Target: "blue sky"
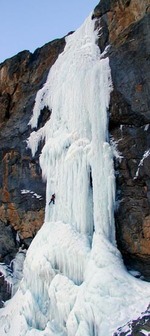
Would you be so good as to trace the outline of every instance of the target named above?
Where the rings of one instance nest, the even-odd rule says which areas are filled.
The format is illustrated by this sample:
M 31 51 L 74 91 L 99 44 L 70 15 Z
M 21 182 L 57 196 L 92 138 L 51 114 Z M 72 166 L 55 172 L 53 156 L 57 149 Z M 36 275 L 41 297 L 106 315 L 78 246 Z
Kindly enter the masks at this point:
M 32 52 L 37 48 L 56 38 L 62 37 L 72 30 L 76 30 L 99 2 L 98 0 L 27 0 L 1 0 L 0 9 L 1 14 L 0 17 L 0 62 L 1 62 L 23 50 L 29 50 Z

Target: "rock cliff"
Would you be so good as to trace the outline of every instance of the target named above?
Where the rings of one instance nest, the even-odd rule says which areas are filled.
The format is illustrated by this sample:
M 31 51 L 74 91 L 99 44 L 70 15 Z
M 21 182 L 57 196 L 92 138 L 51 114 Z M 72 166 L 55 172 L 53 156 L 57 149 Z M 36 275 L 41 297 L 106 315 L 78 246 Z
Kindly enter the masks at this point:
M 65 44 L 65 38 L 55 40 L 38 49 L 32 54 L 28 51 L 24 51 L 0 64 L 0 159 L 0 252 L 0 261 L 9 262 L 15 254 L 18 246 L 23 243 L 28 246 L 36 233 L 43 223 L 45 202 L 45 185 L 41 177 L 41 172 L 38 160 L 38 153 L 33 159 L 30 152 L 26 147 L 26 140 L 31 132 L 28 123 L 31 117 L 36 94 L 39 89 L 43 86 L 50 68 L 64 48 Z M 45 107 L 40 123 L 49 118 L 50 112 Z
M 120 158 L 116 156 L 115 162 L 117 189 L 117 200 L 115 218 L 116 218 L 117 240 L 118 246 L 122 253 L 126 264 L 129 268 L 133 268 L 141 272 L 147 280 L 150 279 L 150 173 L 150 130 L 149 126 L 150 118 L 150 62 L 150 0 L 119 0 L 105 1 L 101 0 L 94 10 L 93 19 L 96 19 L 96 28 L 101 23 L 99 35 L 99 45 L 102 51 L 107 47 L 107 52 L 103 57 L 109 56 L 113 85 L 110 104 L 109 128 L 112 143 L 115 143 Z
M 112 75 L 113 89 L 111 96 L 109 115 L 109 127 L 111 142 L 115 144 L 118 152 L 115 158 L 115 165 L 117 186 L 116 199 L 116 210 L 115 215 L 118 247 L 121 251 L 127 267 L 137 270 L 148 280 L 150 279 L 150 214 L 149 210 L 150 198 L 150 156 L 149 148 L 150 138 L 149 127 L 150 113 L 149 109 L 150 79 L 149 55 L 150 53 L 149 0 L 101 0 L 94 10 L 92 18 L 95 22 L 95 27 L 99 29 L 99 38 L 98 43 L 104 57 L 109 56 Z M 17 248 L 16 233 L 19 233 L 21 242 L 28 245 L 42 224 L 44 216 L 45 194 L 45 186 L 41 178 L 41 172 L 38 162 L 38 153 L 32 159 L 30 151 L 26 149 L 26 140 L 30 132 L 28 124 L 32 113 L 36 93 L 42 86 L 45 81 L 49 70 L 64 47 L 65 39 L 52 41 L 32 54 L 28 51 L 24 51 L 0 64 L 0 192 L 0 261 L 9 262 L 16 252 Z M 42 123 L 49 118 L 51 112 L 45 107 L 39 122 Z

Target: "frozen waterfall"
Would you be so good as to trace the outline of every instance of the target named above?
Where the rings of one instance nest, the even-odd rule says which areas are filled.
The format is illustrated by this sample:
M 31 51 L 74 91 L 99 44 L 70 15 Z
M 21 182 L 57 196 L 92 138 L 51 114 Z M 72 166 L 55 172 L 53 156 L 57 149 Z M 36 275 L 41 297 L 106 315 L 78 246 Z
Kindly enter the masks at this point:
M 1 336 L 33 336 L 112 336 L 117 327 L 122 325 L 132 318 L 136 318 L 148 305 L 150 297 L 150 286 L 128 274 L 124 266 L 115 242 L 114 214 L 115 198 L 115 184 L 112 149 L 109 144 L 108 125 L 108 117 L 109 99 L 112 88 L 109 59 L 102 56 L 97 45 L 97 33 L 94 29 L 94 23 L 89 16 L 82 26 L 73 34 L 66 38 L 66 47 L 51 69 L 44 87 L 37 94 L 33 114 L 30 124 L 32 128 L 36 127 L 41 111 L 45 105 L 52 111 L 50 119 L 43 128 L 32 132 L 27 145 L 31 148 L 33 157 L 40 141 L 46 139 L 40 158 L 40 163 L 44 178 L 47 182 L 46 197 L 45 222 L 32 243 L 28 251 L 24 266 L 24 276 L 19 289 L 0 314 L 0 324 Z M 55 204 L 49 204 L 52 193 L 56 194 Z

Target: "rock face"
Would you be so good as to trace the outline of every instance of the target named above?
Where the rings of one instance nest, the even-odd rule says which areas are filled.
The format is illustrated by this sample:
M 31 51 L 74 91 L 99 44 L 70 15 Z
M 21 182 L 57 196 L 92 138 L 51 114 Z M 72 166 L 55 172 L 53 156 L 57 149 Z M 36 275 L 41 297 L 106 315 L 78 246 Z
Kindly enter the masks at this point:
M 0 308 L 4 307 L 3 306 L 3 302 L 4 302 L 10 299 L 11 297 L 11 289 L 5 280 L 5 279 L 2 273 L 0 271 Z
M 32 159 L 31 153 L 26 147 L 26 141 L 30 133 L 30 129 L 28 123 L 31 117 L 36 94 L 46 80 L 49 69 L 63 50 L 65 45 L 65 38 L 62 39 L 55 40 L 38 49 L 32 54 L 28 51 L 24 51 L 0 64 L 0 260 L 9 263 L 14 256 L 19 245 L 23 243 L 28 246 L 34 236 L 43 223 L 45 202 L 45 185 L 42 181 L 38 158 L 38 154 Z M 41 123 L 50 117 L 50 111 L 45 108 L 40 121 Z
M 102 57 L 109 56 L 113 85 L 110 104 L 110 118 L 109 126 L 111 139 L 112 143 L 116 143 L 117 149 L 120 154 L 120 158 L 116 157 L 115 162 L 117 189 L 116 226 L 117 232 L 117 240 L 118 246 L 122 253 L 125 262 L 128 267 L 139 271 L 144 275 L 145 279 L 150 280 L 150 151 L 149 147 L 150 141 L 150 130 L 149 126 L 150 118 L 150 48 L 150 0 L 115 0 L 109 1 L 105 0 L 101 0 L 94 11 L 93 18 L 97 27 L 101 21 L 102 29 L 100 32 L 99 45 L 102 51 L 107 47 L 107 53 Z

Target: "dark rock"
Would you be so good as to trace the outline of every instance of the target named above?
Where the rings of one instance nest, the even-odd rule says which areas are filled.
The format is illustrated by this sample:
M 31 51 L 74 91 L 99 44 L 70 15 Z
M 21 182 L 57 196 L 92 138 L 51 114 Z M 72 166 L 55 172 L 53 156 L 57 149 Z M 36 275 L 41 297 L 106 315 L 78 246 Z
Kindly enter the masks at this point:
M 107 27 L 104 34 L 103 29 L 99 33 L 99 45 L 102 51 L 108 44 L 107 52 L 104 57 L 109 56 L 113 86 L 113 90 L 111 94 L 109 117 L 109 127 L 111 139 L 116 142 L 118 151 L 122 159 L 115 158 L 115 164 L 117 188 L 116 199 L 117 197 L 115 218 L 116 222 L 116 234 L 118 246 L 123 256 L 125 263 L 128 268 L 132 268 L 139 271 L 144 275 L 145 279 L 150 280 L 150 175 L 149 171 L 150 165 L 150 154 L 149 150 L 150 138 L 150 101 L 149 97 L 150 91 L 150 34 L 149 1 L 121 1 L 105 1 L 101 0 L 94 12 L 96 28 L 100 29 L 100 24 L 104 22 Z
M 1 272 L 0 273 L 0 307 L 1 309 L 4 305 L 4 302 L 10 299 L 11 297 L 11 289 L 9 285 L 5 279 L 5 278 Z
M 0 223 L 0 262 L 4 262 L 7 264 L 9 264 L 12 258 L 15 256 L 16 252 L 17 251 L 15 242 L 14 237 L 10 224 L 6 223 L 5 225 L 1 220 Z
M 0 97 L 0 108 L 1 112 L 0 117 L 1 118 L 0 121 L 1 123 L 4 119 L 4 121 L 8 119 L 9 119 L 10 115 L 9 111 L 10 109 L 11 97 L 9 93 L 5 93 L 1 96 Z
M 93 12 L 92 19 L 98 18 L 103 16 L 105 14 L 111 10 L 111 0 L 101 0 L 97 6 L 95 7 Z
M 95 23 L 95 29 L 98 31 L 98 35 L 99 37 L 97 42 L 101 52 L 103 52 L 105 49 L 109 42 L 109 32 L 107 19 L 107 15 L 103 15 L 101 18 L 101 20 L 96 20 Z

